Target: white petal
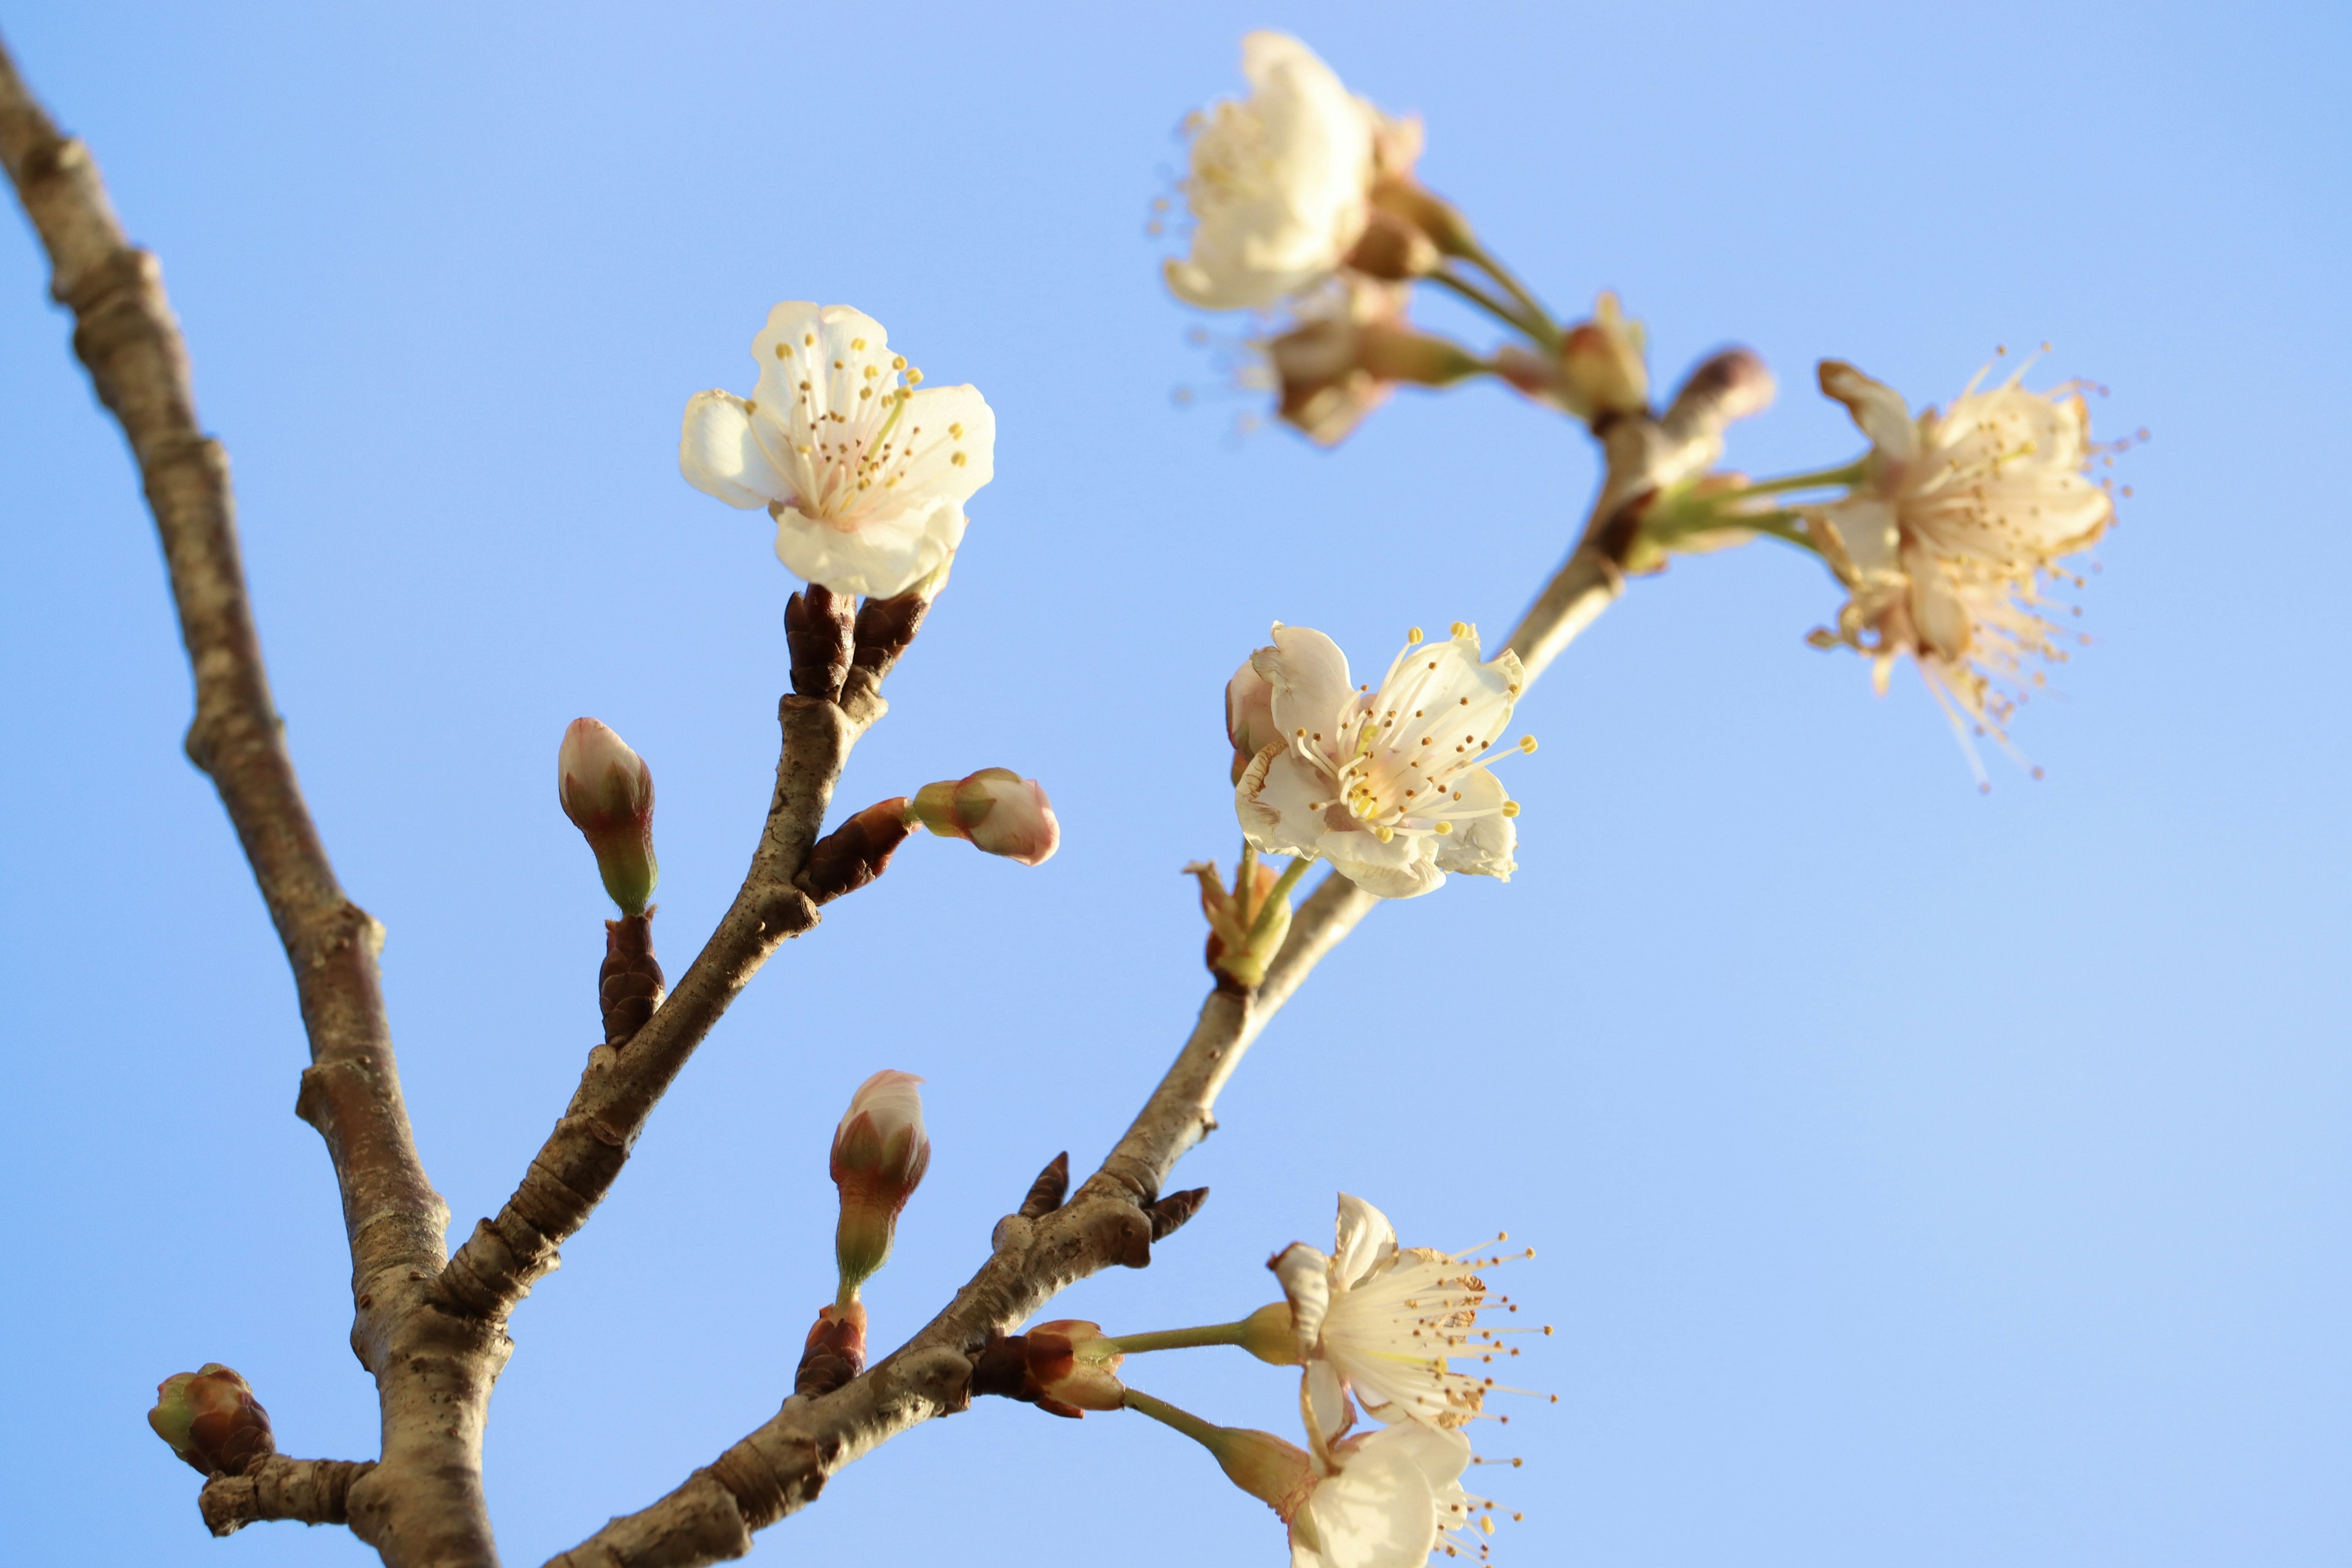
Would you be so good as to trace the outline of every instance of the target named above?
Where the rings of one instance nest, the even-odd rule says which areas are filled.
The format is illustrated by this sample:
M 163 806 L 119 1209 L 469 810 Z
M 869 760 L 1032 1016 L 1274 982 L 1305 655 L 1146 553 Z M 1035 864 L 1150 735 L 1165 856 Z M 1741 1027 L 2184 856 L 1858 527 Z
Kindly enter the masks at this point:
M 961 503 L 991 480 L 995 427 L 993 413 L 975 386 L 965 384 L 919 390 L 912 395 L 894 433 L 894 441 L 903 441 L 909 457 L 895 482 L 898 489 L 950 496 Z
M 1315 1487 L 1306 1506 L 1320 1545 L 1320 1559 L 1331 1568 L 1421 1568 L 1435 1542 L 1438 1524 L 1436 1498 L 1412 1445 L 1396 1443 L 1393 1436 L 1420 1430 L 1416 1424 L 1383 1429 L 1358 1441 L 1339 1473 Z
M 1339 872 L 1375 897 L 1393 899 L 1412 898 L 1434 889 L 1444 881 L 1444 874 L 1435 864 L 1433 835 L 1396 835 L 1391 843 L 1382 844 L 1374 833 L 1361 830 L 1330 830 L 1323 833 L 1314 846 Z
M 907 591 L 944 563 L 961 542 L 967 523 L 961 505 L 950 498 L 915 496 L 910 506 L 863 515 L 853 532 L 811 519 L 791 507 L 777 510 L 777 555 L 796 575 L 839 594 L 889 597 Z
M 1915 456 L 1919 447 L 1918 431 L 1903 397 L 1892 388 L 1841 361 L 1822 361 L 1818 370 L 1822 393 L 1846 405 L 1855 423 L 1878 451 L 1900 461 Z
M 1339 1195 L 1336 1228 L 1337 1251 L 1332 1264 L 1335 1276 L 1341 1284 L 1352 1286 L 1386 1264 L 1397 1249 L 1393 1226 L 1381 1211 L 1360 1198 L 1343 1193 Z
M 680 471 L 688 483 L 734 507 L 747 510 L 792 497 L 791 489 L 764 457 L 753 437 L 753 416 L 746 401 L 722 390 L 698 393 L 687 405 L 682 426 L 679 454 Z
M 1330 1260 L 1318 1250 L 1304 1243 L 1294 1243 L 1276 1258 L 1271 1266 L 1281 1284 L 1291 1309 L 1293 1329 L 1303 1359 L 1310 1358 L 1328 1308 Z
M 1273 629 L 1274 651 L 1260 655 L 1258 668 L 1273 685 L 1272 710 L 1276 726 L 1286 740 L 1303 729 L 1326 756 L 1336 756 L 1339 745 L 1339 722 L 1354 692 L 1347 658 L 1331 637 L 1313 628 L 1276 625 Z
M 1339 1441 L 1355 1422 L 1355 1412 L 1339 1373 L 1328 1362 L 1320 1359 L 1308 1361 L 1304 1376 L 1305 1413 L 1313 1425 L 1318 1451 L 1327 1451 L 1330 1444 Z
M 1480 767 L 1454 779 L 1451 791 L 1463 796 L 1450 807 L 1459 811 L 1487 810 L 1490 815 L 1453 818 L 1452 832 L 1438 838 L 1434 863 L 1443 871 L 1492 876 L 1506 882 L 1515 869 L 1516 822 L 1500 812 L 1508 798 L 1501 784 L 1490 769 Z
M 1324 818 L 1336 786 L 1293 751 L 1269 744 L 1249 765 L 1236 787 L 1236 812 L 1246 837 L 1264 852 L 1294 855 L 1313 855 L 1325 836 Z
M 1898 540 L 1894 505 L 1874 496 L 1858 495 L 1854 498 L 1822 508 L 1818 514 L 1834 525 L 1854 569 L 1865 574 L 1895 568 Z

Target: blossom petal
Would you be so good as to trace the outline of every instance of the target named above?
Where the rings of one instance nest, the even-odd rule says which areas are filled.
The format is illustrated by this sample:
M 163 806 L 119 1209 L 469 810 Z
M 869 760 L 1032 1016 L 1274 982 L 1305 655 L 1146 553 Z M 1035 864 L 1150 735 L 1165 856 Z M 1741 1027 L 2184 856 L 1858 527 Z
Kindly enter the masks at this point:
M 1819 365 L 1820 386 L 1824 395 L 1844 404 L 1858 426 L 1879 452 L 1901 461 L 1917 454 L 1920 435 L 1901 394 L 1843 361 L 1824 360 Z
M 772 509 L 778 527 L 776 549 L 779 559 L 803 580 L 824 585 L 836 594 L 889 597 L 905 592 L 946 563 L 962 539 L 966 520 L 961 505 L 948 497 L 917 495 L 908 507 L 866 514 L 854 531 L 834 527 L 788 507 Z
M 1340 743 L 1339 721 L 1354 693 L 1347 658 L 1331 637 L 1313 628 L 1276 624 L 1273 629 L 1274 649 L 1256 657 L 1257 668 L 1273 685 L 1272 711 L 1279 734 L 1287 741 L 1303 730 L 1324 755 L 1336 759 Z
M 1310 1359 L 1329 1304 L 1330 1260 L 1318 1250 L 1304 1243 L 1294 1243 L 1278 1255 L 1270 1265 L 1281 1284 L 1290 1306 L 1294 1331 L 1302 1359 Z
M 1434 863 L 1443 871 L 1492 876 L 1506 882 L 1515 869 L 1516 822 L 1501 809 L 1509 802 L 1503 785 L 1491 770 L 1481 766 L 1459 776 L 1452 784 L 1452 793 L 1460 798 L 1449 804 L 1449 811 L 1483 814 L 1451 817 L 1452 832 L 1438 837 Z
M 1319 1545 L 1319 1560 L 1329 1568 L 1421 1568 L 1436 1541 L 1439 1520 L 1435 1492 L 1425 1471 L 1423 1447 L 1412 1439 L 1419 1426 L 1410 1424 L 1382 1429 L 1350 1444 L 1340 1470 L 1314 1488 L 1306 1505 Z
M 1420 896 L 1444 884 L 1444 873 L 1435 865 L 1433 834 L 1399 834 L 1386 844 L 1370 830 L 1326 830 L 1314 847 L 1339 871 L 1366 891 L 1381 898 L 1400 899 Z
M 1246 837 L 1263 852 L 1312 856 L 1325 837 L 1324 817 L 1336 791 L 1331 782 L 1297 753 L 1277 744 L 1265 747 L 1248 765 L 1236 787 L 1236 812 Z
M 747 510 L 792 497 L 790 487 L 765 458 L 753 436 L 752 410 L 746 401 L 720 389 L 698 393 L 688 401 L 683 419 L 679 452 L 680 472 L 688 483 L 733 507 Z
M 893 437 L 903 442 L 907 458 L 894 483 L 964 501 L 992 479 L 995 416 L 976 386 L 966 384 L 918 390 L 911 395 Z
M 1343 1285 L 1353 1286 L 1386 1264 L 1396 1253 L 1396 1236 L 1392 1226 L 1381 1210 L 1357 1196 L 1339 1194 L 1336 1229 L 1337 1248 L 1332 1266 L 1335 1279 Z
M 1318 1453 L 1328 1452 L 1330 1445 L 1342 1439 L 1355 1420 L 1355 1412 L 1340 1373 L 1326 1360 L 1308 1360 L 1304 1375 L 1305 1412 L 1312 1426 L 1311 1434 Z
M 1832 523 L 1855 572 L 1865 574 L 1894 570 L 1897 550 L 1896 513 L 1892 503 L 1874 496 L 1860 495 L 1823 507 L 1811 514 Z

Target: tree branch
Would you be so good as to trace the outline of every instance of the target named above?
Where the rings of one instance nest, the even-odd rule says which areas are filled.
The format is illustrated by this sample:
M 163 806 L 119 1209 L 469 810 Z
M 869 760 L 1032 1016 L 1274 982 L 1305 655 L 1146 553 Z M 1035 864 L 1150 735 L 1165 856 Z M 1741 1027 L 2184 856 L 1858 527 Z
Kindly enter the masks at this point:
M 481 1417 L 505 1343 L 470 1325 L 451 1330 L 423 1305 L 423 1289 L 442 1268 L 446 1210 L 421 1167 L 406 1117 L 376 968 L 382 929 L 342 893 L 303 802 L 270 694 L 241 566 L 225 452 L 198 427 L 186 353 L 152 254 L 130 247 L 87 148 L 58 132 L 0 47 L 0 160 L 52 262 L 52 295 L 75 314 L 74 349 L 130 441 L 156 524 L 195 682 L 196 710 L 186 753 L 215 782 L 291 965 L 311 1054 L 296 1108 L 323 1136 L 337 1173 L 352 1262 L 353 1349 L 378 1379 L 383 1426 L 382 1462 L 352 1483 L 348 1504 L 352 1526 L 393 1563 L 488 1564 L 495 1560 L 478 1471 Z
M 215 1537 L 225 1537 L 251 1523 L 278 1520 L 313 1524 L 348 1524 L 347 1500 L 352 1484 L 375 1468 L 374 1462 L 299 1459 L 273 1454 L 261 1458 L 238 1476 L 215 1475 L 205 1484 L 199 1498 L 200 1510 L 207 1527 Z

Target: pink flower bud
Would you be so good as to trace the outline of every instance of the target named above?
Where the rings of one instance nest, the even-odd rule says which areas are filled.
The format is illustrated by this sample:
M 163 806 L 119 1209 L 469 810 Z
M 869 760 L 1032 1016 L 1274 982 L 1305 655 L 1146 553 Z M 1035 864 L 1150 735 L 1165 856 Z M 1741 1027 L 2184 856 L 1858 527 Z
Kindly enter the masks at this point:
M 872 1076 L 858 1089 L 836 1130 L 830 1156 L 831 1173 L 840 1192 L 840 1215 L 836 1234 L 836 1249 L 845 1301 L 887 1261 L 893 1241 L 896 1218 L 920 1183 L 931 1154 L 922 1119 L 919 1076 L 887 1069 Z
M 926 784 L 909 802 L 908 815 L 940 836 L 964 838 L 984 851 L 1034 867 L 1050 858 L 1058 847 L 1059 826 L 1042 786 L 1007 769 L 989 767 L 961 780 Z
M 1273 685 L 1255 666 L 1259 655 L 1276 652 L 1266 647 L 1246 658 L 1228 682 L 1225 694 L 1226 731 L 1234 751 L 1231 782 L 1237 783 L 1259 751 L 1279 740 L 1273 718 Z
M 1093 1321 L 1065 1320 L 1038 1324 L 1023 1335 L 1005 1336 L 991 1341 L 976 1360 L 971 1390 L 975 1394 L 994 1394 L 1035 1405 L 1053 1415 L 1075 1418 L 1086 1411 L 1115 1411 L 1123 1407 L 1127 1390 L 1116 1374 L 1124 1358 Z
M 627 915 L 641 914 L 659 878 L 652 840 L 653 784 L 646 763 L 613 730 L 593 718 L 581 718 L 568 726 L 559 750 L 559 801 L 567 817 L 583 832 L 595 855 L 606 890 Z
M 158 1384 L 156 1404 L 147 1415 L 152 1427 L 190 1466 L 205 1475 L 240 1475 L 254 1460 L 276 1452 L 269 1418 L 241 1375 L 221 1363 L 206 1363 L 199 1372 L 174 1374 Z

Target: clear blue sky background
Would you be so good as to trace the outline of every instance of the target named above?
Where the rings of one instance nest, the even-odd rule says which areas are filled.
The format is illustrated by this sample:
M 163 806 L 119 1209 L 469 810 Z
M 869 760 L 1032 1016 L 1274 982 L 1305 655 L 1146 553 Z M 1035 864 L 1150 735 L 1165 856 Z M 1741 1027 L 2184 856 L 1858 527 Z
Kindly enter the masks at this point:
M 1782 405 L 1735 435 L 1750 470 L 1811 466 L 1855 448 L 1810 385 L 1824 354 L 1852 357 L 1923 401 L 1948 397 L 2000 342 L 2115 389 L 2101 426 L 2147 426 L 2088 600 L 2097 645 L 2029 715 L 1982 798 L 1918 683 L 1807 648 L 1836 595 L 1809 563 L 1768 546 L 1642 582 L 1524 707 L 1522 874 L 1383 910 L 1317 976 L 1249 1061 L 1183 1177 L 1216 1197 L 1150 1271 L 1091 1281 L 1064 1310 L 1150 1329 L 1234 1316 L 1270 1293 L 1261 1263 L 1294 1237 L 1327 1240 L 1334 1191 L 1387 1205 L 1412 1242 L 1467 1246 L 1495 1226 L 1542 1248 L 1509 1282 L 1560 1333 L 1521 1364 L 1557 1404 L 1479 1429 L 1520 1564 L 2339 1565 L 2352 1556 L 2343 415 L 2352 23 L 2339 5 L 0 5 L 0 27 L 63 122 L 86 135 L 133 233 L 163 256 L 208 421 L 234 458 L 254 588 L 289 738 L 352 892 L 388 925 L 385 975 L 427 1163 L 462 1234 L 497 1207 L 567 1095 L 595 1033 L 592 996 L 604 908 L 583 847 L 554 809 L 551 758 L 582 712 L 615 724 L 660 780 L 661 926 L 673 970 L 708 930 L 745 867 L 776 742 L 788 587 L 765 528 L 685 487 L 674 468 L 683 401 L 707 386 L 749 389 L 747 343 L 779 299 L 850 301 L 874 312 L 935 381 L 978 383 L 999 413 L 998 478 L 887 721 L 858 750 L 848 805 L 990 763 L 1049 785 L 1066 829 L 1060 857 L 1037 872 L 918 840 L 882 882 L 779 957 L 691 1065 L 614 1194 L 519 1314 L 487 1456 L 509 1561 L 528 1564 L 645 1503 L 766 1417 L 830 1284 L 825 1141 L 851 1087 L 879 1066 L 925 1074 L 937 1154 L 871 1293 L 893 1344 L 982 1260 L 990 1226 L 1056 1150 L 1090 1163 L 1179 1042 L 1204 985 L 1190 885 L 1176 874 L 1234 836 L 1218 685 L 1276 616 L 1384 661 L 1405 626 L 1461 617 L 1500 635 L 1563 551 L 1594 478 L 1586 443 L 1493 389 L 1400 398 L 1335 455 L 1274 430 L 1239 439 L 1212 357 L 1157 283 L 1146 204 L 1168 187 L 1181 114 L 1237 81 L 1236 41 L 1253 25 L 1300 32 L 1363 92 L 1427 116 L 1427 174 L 1562 309 L 1612 285 L 1647 320 L 1662 375 L 1728 339 L 1778 368 Z M 0 224 L 0 732 L 6 735 L 9 1553 L 24 1562 L 352 1562 L 341 1531 L 200 1531 L 193 1478 L 144 1430 L 163 1374 L 217 1357 L 247 1372 L 289 1453 L 373 1453 L 375 1406 L 346 1345 L 345 1254 L 326 1158 L 290 1110 L 304 1055 L 284 967 L 209 786 L 178 756 L 190 694 L 150 526 L 20 224 Z M 1279 1527 L 1187 1444 L 1121 1415 L 1060 1422 L 991 1401 L 853 1467 L 760 1560 L 1278 1563 Z M 1228 1351 L 1159 1357 L 1135 1381 L 1226 1421 L 1289 1428 L 1293 1384 Z

